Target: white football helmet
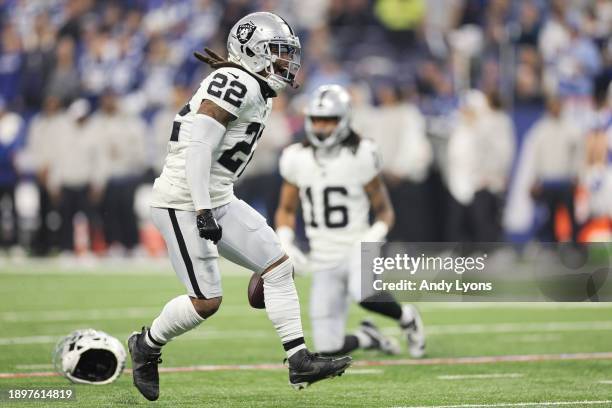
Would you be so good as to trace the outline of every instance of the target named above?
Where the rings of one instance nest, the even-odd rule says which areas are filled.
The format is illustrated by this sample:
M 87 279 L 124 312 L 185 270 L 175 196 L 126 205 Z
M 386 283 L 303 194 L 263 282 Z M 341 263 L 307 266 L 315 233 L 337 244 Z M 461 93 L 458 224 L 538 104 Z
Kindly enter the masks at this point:
M 312 145 L 317 148 L 329 148 L 338 144 L 345 140 L 351 134 L 351 103 L 350 96 L 346 90 L 340 85 L 324 85 L 317 88 L 309 102 L 305 112 L 305 130 L 307 138 Z M 313 117 L 338 118 L 338 123 L 330 135 L 318 135 L 314 130 L 312 120 Z
M 104 332 L 91 329 L 82 329 L 73 332 L 59 341 L 56 347 L 53 360 L 56 370 L 74 383 L 93 384 L 99 385 L 111 383 L 119 377 L 125 367 L 126 351 L 120 341 Z
M 281 90 L 288 84 L 294 85 L 295 79 L 300 67 L 301 49 L 299 39 L 286 21 L 277 15 L 269 12 L 256 12 L 248 15 L 239 20 L 230 31 L 227 44 L 229 61 L 239 64 L 247 70 L 268 83 L 273 90 L 277 91 Z M 266 75 L 261 75 L 260 72 L 266 72 Z

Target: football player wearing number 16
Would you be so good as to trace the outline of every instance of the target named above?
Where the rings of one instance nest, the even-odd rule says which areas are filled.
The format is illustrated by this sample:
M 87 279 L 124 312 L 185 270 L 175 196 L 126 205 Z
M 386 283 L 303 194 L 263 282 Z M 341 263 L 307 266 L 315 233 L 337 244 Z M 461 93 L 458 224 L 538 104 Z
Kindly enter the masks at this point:
M 194 328 L 213 315 L 220 307 L 222 296 L 218 259 L 219 255 L 262 276 L 266 311 L 280 337 L 288 359 L 290 384 L 299 389 L 317 381 L 342 374 L 351 362 L 350 357 L 332 359 L 312 354 L 306 349 L 300 317 L 300 306 L 292 275 L 293 267 L 277 236 L 261 215 L 233 194 L 233 183 L 249 163 L 270 111 L 273 97 L 287 85 L 293 85 L 300 65 L 300 42 L 287 22 L 275 14 L 260 12 L 247 15 L 232 28 L 228 38 L 228 62 L 206 49 L 209 56 L 195 55 L 216 69 L 202 83 L 192 98 L 175 117 L 163 171 L 154 183 L 152 203 L 152 219 L 164 238 L 174 270 L 188 292 L 169 301 L 151 326 L 133 334 L 128 340 L 132 363 L 134 384 L 147 400 L 156 400 L 159 396 L 158 365 L 161 361 L 161 348 L 169 341 Z
M 315 348 L 320 352 L 330 355 L 346 354 L 358 348 L 377 349 L 389 354 L 397 354 L 400 348 L 396 341 L 383 335 L 369 320 L 365 320 L 354 334 L 345 335 L 349 298 L 365 309 L 396 320 L 406 337 L 410 354 L 414 357 L 421 357 L 425 351 L 425 336 L 422 322 L 417 309 L 410 305 L 400 305 L 389 292 L 362 293 L 361 282 L 360 242 L 378 242 L 384 240 L 388 230 L 393 224 L 394 212 L 384 184 L 380 176 L 380 161 L 376 146 L 372 141 L 360 138 L 351 128 L 350 120 L 351 108 L 349 94 L 339 85 L 324 85 L 316 90 L 307 107 L 305 125 L 307 138 L 303 143 L 291 145 L 284 150 L 280 160 L 280 171 L 284 181 L 276 217 L 277 232 L 284 247 L 298 267 L 307 259 L 294 244 L 295 214 L 300 200 L 310 247 L 310 263 L 313 269 L 310 310 Z M 373 226 L 368 224 L 368 215 L 371 206 L 376 218 Z

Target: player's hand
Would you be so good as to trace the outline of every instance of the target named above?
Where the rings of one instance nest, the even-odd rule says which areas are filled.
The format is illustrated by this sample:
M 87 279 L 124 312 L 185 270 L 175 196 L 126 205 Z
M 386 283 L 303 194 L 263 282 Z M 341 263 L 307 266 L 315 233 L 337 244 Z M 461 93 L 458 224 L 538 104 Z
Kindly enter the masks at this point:
M 305 276 L 309 268 L 309 262 L 307 257 L 297 246 L 293 245 L 284 246 L 285 251 L 293 264 L 295 273 L 301 276 Z
M 280 226 L 276 232 L 279 237 L 281 244 L 287 255 L 290 259 L 294 267 L 295 272 L 299 275 L 305 275 L 307 270 L 309 270 L 309 264 L 307 256 L 294 244 L 294 230 L 285 226 Z
M 197 215 L 197 228 L 198 228 L 200 237 L 205 239 L 210 240 L 215 244 L 221 239 L 222 235 L 222 228 L 217 222 L 212 213 L 211 209 L 206 209 Z

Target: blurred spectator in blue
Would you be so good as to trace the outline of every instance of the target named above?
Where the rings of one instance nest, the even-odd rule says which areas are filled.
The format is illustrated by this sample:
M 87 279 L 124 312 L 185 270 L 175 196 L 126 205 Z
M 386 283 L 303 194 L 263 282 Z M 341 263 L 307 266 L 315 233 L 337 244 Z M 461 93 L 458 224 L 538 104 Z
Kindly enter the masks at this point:
M 552 0 L 547 14 L 542 26 L 538 40 L 538 48 L 545 62 L 550 62 L 554 60 L 559 53 L 566 45 L 569 41 L 569 33 L 566 22 L 566 10 L 567 2 L 563 0 Z
M 428 60 L 419 65 L 416 77 L 416 89 L 419 96 L 419 106 L 425 115 L 432 116 L 445 115 L 450 113 L 456 107 L 456 98 L 453 87 L 452 78 L 450 74 L 444 68 L 443 62 Z
M 519 8 L 519 14 L 517 32 L 515 33 L 515 41 L 522 46 L 537 47 L 541 28 L 541 19 L 540 10 L 537 6 L 534 1 L 527 0 L 521 2 Z
M 144 79 L 141 88 L 148 107 L 160 107 L 167 103 L 168 96 L 172 94 L 173 83 L 176 66 L 178 61 L 174 61 L 171 56 L 171 51 L 169 46 L 162 36 L 154 36 L 149 43 L 147 52 L 144 62 Z
M 0 49 L 0 94 L 4 99 L 6 104 L 10 105 L 14 103 L 19 95 L 19 88 L 21 71 L 23 60 L 23 56 L 22 43 L 18 33 L 14 25 L 10 24 L 6 24 L 1 28 Z
M 86 34 L 86 49 L 80 60 L 80 69 L 84 90 L 90 95 L 98 95 L 107 88 L 111 88 L 117 92 L 124 94 L 134 89 L 138 82 L 142 55 L 142 50 L 132 49 L 129 37 L 113 37 L 109 28 L 103 27 L 98 30 L 94 29 Z
M 25 128 L 23 119 L 16 113 L 8 111 L 5 102 L 0 97 L 0 248 L 6 248 L 17 244 L 17 215 L 15 203 L 15 190 L 19 177 L 16 167 L 15 161 L 18 151 L 23 148 L 25 141 Z
M 601 68 L 601 58 L 599 52 L 592 39 L 581 32 L 582 16 L 575 13 L 569 20 L 568 26 L 569 30 L 569 40 L 561 50 L 555 62 L 555 71 L 558 81 L 559 93 L 562 95 L 570 95 L 591 96 L 592 90 L 593 78 L 597 75 Z
M 54 48 L 56 40 L 56 34 L 55 29 L 50 20 L 49 13 L 45 12 L 41 12 L 34 17 L 32 30 L 25 38 L 25 52 L 23 66 L 21 74 L 20 93 L 25 109 L 28 113 L 41 110 L 46 93 L 40 91 L 46 88 L 53 69 L 54 61 Z

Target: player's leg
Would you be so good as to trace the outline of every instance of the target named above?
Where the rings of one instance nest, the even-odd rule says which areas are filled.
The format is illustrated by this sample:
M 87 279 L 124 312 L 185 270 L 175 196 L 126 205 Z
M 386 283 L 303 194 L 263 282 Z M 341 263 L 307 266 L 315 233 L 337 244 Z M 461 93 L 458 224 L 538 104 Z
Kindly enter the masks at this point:
M 265 218 L 241 200 L 235 200 L 230 203 L 214 210 L 214 215 L 223 229 L 223 235 L 217 246 L 222 256 L 233 262 L 262 275 L 266 311 L 280 338 L 288 357 L 290 373 L 290 383 L 298 389 L 320 380 L 341 374 L 351 362 L 350 357 L 335 359 L 327 359 L 310 354 L 305 345 L 301 321 L 299 300 L 293 279 L 293 265 L 285 254 L 275 233 L 267 224 Z
M 386 291 L 362 293 L 362 276 L 360 255 L 356 254 L 350 257 L 349 294 L 363 309 L 391 318 L 397 322 L 406 337 L 411 356 L 418 358 L 424 355 L 426 347 L 424 326 L 418 310 L 413 305 L 401 305 L 393 295 Z M 371 323 L 367 322 L 362 322 L 362 326 L 366 331 L 370 330 Z M 395 354 L 393 346 L 389 354 Z
M 241 200 L 235 200 L 230 203 L 215 210 L 215 217 L 223 229 L 223 235 L 218 244 L 218 249 L 223 257 L 256 273 L 261 274 L 264 281 L 264 294 L 267 313 L 275 328 L 289 357 L 299 349 L 305 348 L 300 313 L 299 300 L 292 277 L 293 269 L 291 262 L 285 255 L 275 234 L 267 224 L 265 218 Z
M 310 313 L 312 329 L 312 337 L 315 350 L 323 355 L 345 355 L 360 347 L 358 338 L 352 334 L 345 335 L 346 320 L 348 312 L 347 285 L 346 278 L 339 267 L 314 271 L 312 277 L 310 303 Z
M 129 338 L 128 345 L 132 356 L 134 384 L 147 399 L 154 400 L 159 397 L 159 380 L 157 366 L 160 361 L 162 347 L 174 338 L 194 328 L 217 311 L 221 303 L 222 295 L 217 259 L 218 255 L 216 247 L 209 241 L 201 239 L 197 230 L 194 212 L 157 208 L 152 208 L 152 220 L 162 234 L 167 246 L 171 262 L 176 273 L 185 286 L 188 294 L 178 296 L 170 300 L 164 307 L 149 329 L 144 327 L 141 333 L 136 333 Z
M 318 353 L 325 356 L 336 356 L 349 354 L 357 349 L 379 349 L 387 352 L 386 345 L 392 343 L 376 330 L 375 326 L 367 327 L 363 325 L 353 333 L 345 334 L 349 302 L 347 287 L 348 275 L 347 264 L 338 267 L 314 271 L 312 279 L 310 306 L 310 312 L 314 346 Z

